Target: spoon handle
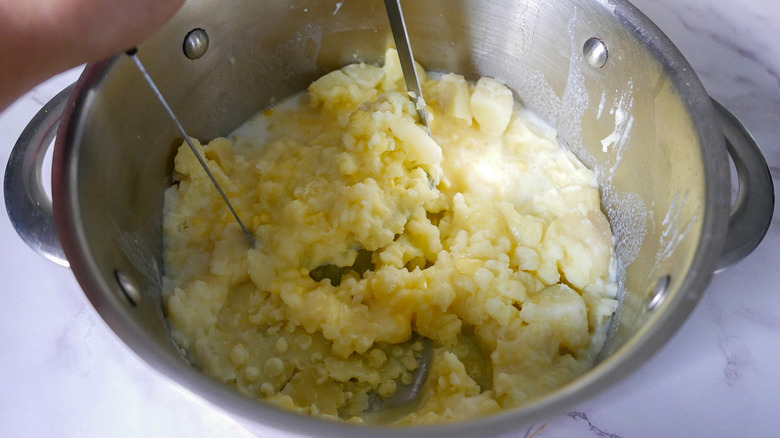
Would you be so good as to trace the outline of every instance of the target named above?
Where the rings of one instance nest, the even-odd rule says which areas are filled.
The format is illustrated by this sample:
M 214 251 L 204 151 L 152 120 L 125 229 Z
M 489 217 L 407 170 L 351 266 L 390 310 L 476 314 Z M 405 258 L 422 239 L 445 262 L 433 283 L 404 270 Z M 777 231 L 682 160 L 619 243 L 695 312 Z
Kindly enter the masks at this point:
M 401 5 L 399 0 L 384 0 L 391 29 L 396 46 L 406 86 L 408 91 L 414 94 L 417 110 L 421 120 L 425 126 L 429 136 L 431 135 L 425 103 L 418 75 L 414 64 L 414 58 Z

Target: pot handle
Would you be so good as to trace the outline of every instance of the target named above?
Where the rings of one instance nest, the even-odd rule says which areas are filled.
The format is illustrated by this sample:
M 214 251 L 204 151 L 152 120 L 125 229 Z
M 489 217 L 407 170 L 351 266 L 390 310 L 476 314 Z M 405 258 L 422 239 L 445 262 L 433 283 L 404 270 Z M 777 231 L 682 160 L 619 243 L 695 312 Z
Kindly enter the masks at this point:
M 727 149 L 735 167 L 739 185 L 738 195 L 731 209 L 727 237 L 724 250 L 720 258 L 716 272 L 724 269 L 742 260 L 754 250 L 763 239 L 772 221 L 775 202 L 773 179 L 765 159 L 753 137 L 739 120 L 716 100 L 712 100 L 724 133 Z
M 59 123 L 75 84 L 72 84 L 59 93 L 36 114 L 26 127 L 17 141 L 10 155 L 4 178 L 4 194 L 7 213 L 13 226 L 20 237 L 34 250 L 48 259 L 64 267 L 69 265 L 58 236 L 54 220 L 52 201 L 44 190 L 41 173 L 44 157 L 56 134 Z
M 59 240 L 54 222 L 52 202 L 44 190 L 41 175 L 43 159 L 56 133 L 59 123 L 75 84 L 71 84 L 52 99 L 34 116 L 19 138 L 10 155 L 4 178 L 4 194 L 7 213 L 17 233 L 33 250 L 61 266 L 68 267 L 68 262 Z M 753 137 L 739 120 L 716 100 L 712 100 L 722 126 L 727 148 L 738 174 L 739 188 L 738 196 L 731 210 L 726 243 L 716 271 L 722 270 L 740 261 L 752 252 L 762 240 L 771 223 L 775 201 L 773 180 L 765 159 Z

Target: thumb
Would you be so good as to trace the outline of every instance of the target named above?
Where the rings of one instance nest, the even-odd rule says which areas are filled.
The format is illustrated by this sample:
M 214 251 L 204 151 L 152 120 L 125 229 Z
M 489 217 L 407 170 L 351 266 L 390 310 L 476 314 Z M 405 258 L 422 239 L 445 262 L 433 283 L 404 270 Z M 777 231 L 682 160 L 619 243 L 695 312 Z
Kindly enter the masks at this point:
M 0 69 L 0 110 L 38 83 L 57 73 L 87 62 L 93 62 L 124 51 L 142 42 L 170 19 L 183 4 L 185 0 L 24 0 L 0 0 L 0 59 L 3 65 Z

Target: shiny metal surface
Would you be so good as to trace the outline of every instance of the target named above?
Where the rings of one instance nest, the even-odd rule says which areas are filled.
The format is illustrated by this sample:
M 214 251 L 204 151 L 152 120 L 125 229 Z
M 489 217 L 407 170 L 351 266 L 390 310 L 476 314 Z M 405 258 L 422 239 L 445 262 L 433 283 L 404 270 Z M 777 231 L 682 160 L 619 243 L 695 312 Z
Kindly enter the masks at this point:
M 608 60 L 608 49 L 605 43 L 598 38 L 592 37 L 586 41 L 583 47 L 583 55 L 587 63 L 592 67 L 597 68 L 601 68 L 605 66 Z
M 126 274 L 120 270 L 116 270 L 115 274 L 117 282 L 125 296 L 133 306 L 137 305 L 142 298 L 142 296 L 135 282 Z
M 51 200 L 43 187 L 41 172 L 44 158 L 55 136 L 61 117 L 75 84 L 62 91 L 43 107 L 29 123 L 14 146 L 7 165 L 4 180 L 4 197 L 7 213 L 13 226 L 21 238 L 34 250 L 48 259 L 64 267 L 69 266 L 55 227 Z
M 221 186 L 216 179 L 203 157 L 194 144 L 192 138 L 188 135 L 186 131 L 175 114 L 171 109 L 166 100 L 154 81 L 148 73 L 143 64 L 137 56 L 137 50 L 133 50 L 127 53 L 131 58 L 138 69 L 164 109 L 166 113 L 174 124 L 198 162 L 209 178 L 213 186 L 219 194 L 222 200 L 242 230 L 248 241 L 251 247 L 255 247 L 256 243 L 254 237 L 239 216 L 236 210 Z
M 485 436 L 520 429 L 560 412 L 592 396 L 643 364 L 681 325 L 708 284 L 731 234 L 743 243 L 751 240 L 741 235 L 745 223 L 740 208 L 729 214 L 730 185 L 723 123 L 694 72 L 672 44 L 645 16 L 624 0 L 497 1 L 433 0 L 408 3 L 405 16 L 418 61 L 431 70 L 458 72 L 473 80 L 483 75 L 501 78 L 529 108 L 557 129 L 560 142 L 599 174 L 603 204 L 616 234 L 621 302 L 595 369 L 533 403 L 486 418 L 450 425 L 402 430 L 406 436 Z M 145 91 L 129 60 L 122 56 L 89 66 L 76 87 L 65 114 L 55 147 L 53 185 L 54 214 L 62 245 L 76 277 L 95 308 L 117 334 L 151 366 L 203 398 L 229 412 L 260 436 L 274 435 L 276 429 L 309 436 L 398 436 L 398 429 L 340 424 L 303 417 L 248 398 L 202 375 L 188 364 L 168 335 L 161 298 L 162 244 L 161 228 L 163 192 L 171 183 L 172 157 L 181 140 L 150 93 Z M 308 86 L 319 75 L 354 61 L 377 62 L 393 40 L 380 0 L 356 2 L 235 0 L 229 8 L 212 0 L 190 0 L 167 27 L 141 47 L 141 56 L 176 113 L 196 138 L 209 139 L 226 134 L 261 109 Z M 194 64 L 181 51 L 181 30 L 198 27 L 210 33 L 210 50 Z M 583 44 L 594 35 L 609 44 L 609 62 L 594 70 L 583 57 Z M 124 298 L 113 274 L 117 269 L 132 277 L 141 297 L 135 307 Z M 669 277 L 663 300 L 648 310 L 657 279 Z M 745 191 L 768 191 L 765 182 L 749 179 Z M 754 215 L 750 195 L 746 195 L 744 218 Z M 747 169 L 753 168 L 751 154 L 739 154 Z
M 430 137 L 431 135 L 426 105 L 418 75 L 416 70 L 414 57 L 400 0 L 384 0 L 386 8 L 391 30 L 398 54 L 406 86 L 408 91 L 414 94 L 414 99 L 420 120 L 425 127 Z
M 655 286 L 653 287 L 652 292 L 649 296 L 649 301 L 647 305 L 648 311 L 652 311 L 659 307 L 663 302 L 666 298 L 670 281 L 670 277 L 667 275 L 658 279 Z
M 205 30 L 198 28 L 189 32 L 185 38 L 183 48 L 184 53 L 189 59 L 194 60 L 201 58 L 205 54 L 208 49 L 209 43 L 208 35 Z
M 713 100 L 720 121 L 722 125 L 727 148 L 735 166 L 738 175 L 739 187 L 738 195 L 730 214 L 728 237 L 726 241 L 726 246 L 720 258 L 719 270 L 737 263 L 753 251 L 762 240 L 772 221 L 775 203 L 774 186 L 771 174 L 766 161 L 755 141 L 742 123 L 717 101 Z

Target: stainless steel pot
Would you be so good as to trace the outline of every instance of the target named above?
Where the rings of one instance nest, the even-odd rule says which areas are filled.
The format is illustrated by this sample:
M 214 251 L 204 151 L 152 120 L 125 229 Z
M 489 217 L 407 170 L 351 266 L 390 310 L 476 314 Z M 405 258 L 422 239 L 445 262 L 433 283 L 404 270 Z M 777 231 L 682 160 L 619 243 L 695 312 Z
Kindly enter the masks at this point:
M 503 79 L 526 105 L 558 129 L 560 141 L 599 174 L 603 203 L 617 238 L 621 303 L 596 367 L 587 374 L 531 404 L 477 421 L 403 431 L 410 436 L 463 436 L 501 433 L 539 422 L 599 392 L 640 366 L 677 330 L 703 293 L 714 271 L 742 259 L 760 242 L 771 220 L 774 200 L 772 182 L 765 161 L 751 137 L 725 109 L 711 101 L 692 69 L 670 41 L 639 11 L 624 0 L 502 0 L 431 0 L 404 4 L 416 58 L 429 69 L 458 72 L 472 78 L 484 75 Z M 164 189 L 171 184 L 172 158 L 180 137 L 130 61 L 121 55 L 87 67 L 77 84 L 56 97 L 30 124 L 11 155 L 5 178 L 6 207 L 19 234 L 37 250 L 72 269 L 87 296 L 112 329 L 144 359 L 163 374 L 231 414 L 261 436 L 280 430 L 311 436 L 395 435 L 395 429 L 340 424 L 302 417 L 247 398 L 195 371 L 169 337 L 160 296 L 162 260 L 161 212 Z M 381 0 L 347 1 L 325 0 L 266 1 L 250 0 L 191 0 L 164 29 L 140 47 L 139 54 L 190 134 L 205 140 L 228 133 L 263 107 L 305 88 L 322 73 L 356 61 L 377 62 L 392 40 Z M 53 204 L 46 197 L 40 183 L 40 161 L 59 121 L 53 165 Z M 211 42 L 202 57 L 182 47 L 193 29 L 203 29 Z M 739 196 L 731 207 L 728 150 L 739 176 Z

